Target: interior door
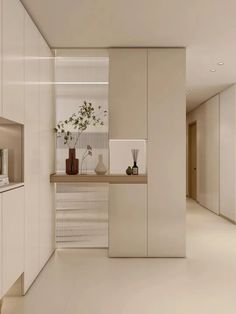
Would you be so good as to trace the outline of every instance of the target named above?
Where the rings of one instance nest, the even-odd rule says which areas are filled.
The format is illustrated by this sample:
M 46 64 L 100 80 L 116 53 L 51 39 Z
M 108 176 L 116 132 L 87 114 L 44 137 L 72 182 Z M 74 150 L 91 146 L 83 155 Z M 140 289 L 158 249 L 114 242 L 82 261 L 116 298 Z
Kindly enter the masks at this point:
M 190 197 L 195 200 L 197 199 L 197 125 L 195 121 L 194 123 L 190 124 L 189 127 L 189 147 L 188 151 L 189 167 L 189 197 Z

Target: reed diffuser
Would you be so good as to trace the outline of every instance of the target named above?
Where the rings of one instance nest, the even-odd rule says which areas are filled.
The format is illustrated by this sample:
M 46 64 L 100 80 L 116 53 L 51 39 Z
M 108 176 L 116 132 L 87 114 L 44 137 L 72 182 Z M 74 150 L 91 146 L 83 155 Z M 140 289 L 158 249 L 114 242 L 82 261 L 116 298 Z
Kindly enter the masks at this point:
M 138 169 L 137 162 L 139 150 L 137 149 L 133 149 L 131 150 L 134 164 L 132 168 L 132 174 L 134 175 L 138 175 Z

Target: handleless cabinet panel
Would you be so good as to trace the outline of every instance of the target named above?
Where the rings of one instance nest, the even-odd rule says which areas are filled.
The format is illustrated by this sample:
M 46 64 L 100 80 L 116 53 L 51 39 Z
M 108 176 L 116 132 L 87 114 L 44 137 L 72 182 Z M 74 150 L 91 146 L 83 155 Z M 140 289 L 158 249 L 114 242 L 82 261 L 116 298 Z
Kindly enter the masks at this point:
M 53 88 L 51 83 L 53 80 L 53 57 L 51 51 L 42 37 L 40 39 L 40 83 L 41 81 L 40 90 L 40 151 L 40 207 L 40 267 L 43 267 L 55 249 L 55 220 L 54 185 L 49 180 L 50 175 L 54 170 L 54 147 L 55 143 L 54 132 L 53 133 L 55 115 L 53 97 Z
M 2 193 L 2 277 L 2 293 L 5 294 L 14 283 L 20 276 L 24 271 L 24 188 L 22 187 L 6 192 Z
M 2 75 L 0 75 L 0 116 L 2 116 Z M 2 23 L 0 23 L 0 60 L 2 60 Z M 2 0 L 0 0 L 0 14 L 2 20 Z M 0 62 L 0 73 L 2 73 L 2 62 Z
M 109 73 L 109 135 L 111 139 L 143 139 L 147 138 L 147 49 L 118 49 L 114 48 L 109 51 L 110 58 Z
M 2 290 L 2 194 L 0 194 L 0 299 L 1 299 L 3 295 Z
M 111 184 L 109 188 L 109 257 L 143 257 L 147 256 L 147 184 Z
M 186 112 L 185 89 L 185 49 L 179 48 L 174 49 L 149 49 L 148 56 L 148 148 L 148 255 L 154 257 L 181 257 L 185 256 L 185 219 L 186 199 L 185 195 L 186 167 Z
M 20 123 L 24 123 L 24 8 L 19 0 L 2 0 L 2 72 L 2 113 L 3 117 Z
M 27 14 L 25 16 L 25 83 L 26 81 L 25 90 L 25 138 L 24 136 L 25 162 L 24 168 L 25 174 L 25 263 L 24 286 L 24 291 L 26 291 L 40 271 L 39 260 L 39 207 L 39 180 L 40 172 L 39 165 L 40 161 L 39 154 L 40 139 L 39 116 L 40 111 L 39 102 L 39 53 L 40 55 L 39 46 L 39 33 L 36 27 Z

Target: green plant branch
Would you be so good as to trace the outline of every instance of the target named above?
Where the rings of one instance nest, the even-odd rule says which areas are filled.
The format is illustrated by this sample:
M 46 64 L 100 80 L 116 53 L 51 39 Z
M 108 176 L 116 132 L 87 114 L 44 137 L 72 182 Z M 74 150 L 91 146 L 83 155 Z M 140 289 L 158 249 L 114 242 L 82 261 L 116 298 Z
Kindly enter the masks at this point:
M 74 139 L 73 148 L 75 148 L 78 142 L 81 135 L 90 125 L 95 126 L 103 126 L 104 122 L 100 116 L 107 117 L 107 110 L 102 110 L 102 106 L 98 106 L 99 113 L 95 114 L 95 110 L 93 105 L 89 102 L 84 101 L 83 105 L 79 106 L 78 114 L 74 113 L 67 119 L 63 121 L 59 121 L 56 126 L 55 131 L 58 137 L 63 136 L 64 140 L 64 144 L 70 146 Z M 71 129 L 73 128 L 77 133 L 75 139 L 71 130 Z

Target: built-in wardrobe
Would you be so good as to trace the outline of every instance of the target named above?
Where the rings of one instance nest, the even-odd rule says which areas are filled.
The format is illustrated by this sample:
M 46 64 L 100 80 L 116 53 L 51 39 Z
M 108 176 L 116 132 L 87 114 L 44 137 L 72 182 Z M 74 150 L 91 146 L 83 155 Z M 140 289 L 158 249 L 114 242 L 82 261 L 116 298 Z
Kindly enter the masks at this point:
M 49 181 L 49 176 L 54 170 L 54 136 L 53 132 L 54 120 L 53 81 L 53 56 L 49 47 L 32 20 L 19 0 L 0 0 L 1 28 L 1 58 L 0 69 L 1 73 L 0 96 L 0 148 L 9 148 L 9 174 L 10 184 L 4 187 L 0 187 L 0 299 L 5 295 L 18 279 L 22 279 L 22 293 L 26 293 L 29 288 L 53 252 L 55 243 L 54 228 L 55 223 L 54 212 L 54 187 Z
M 146 140 L 147 184 L 110 184 L 109 189 L 109 257 L 185 257 L 185 154 L 186 150 L 185 129 L 185 113 L 186 109 L 185 96 L 185 49 L 179 48 L 174 49 L 163 48 L 115 48 L 109 50 L 109 140 Z

